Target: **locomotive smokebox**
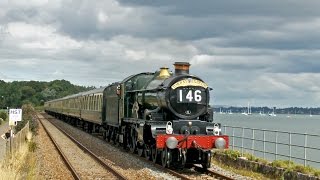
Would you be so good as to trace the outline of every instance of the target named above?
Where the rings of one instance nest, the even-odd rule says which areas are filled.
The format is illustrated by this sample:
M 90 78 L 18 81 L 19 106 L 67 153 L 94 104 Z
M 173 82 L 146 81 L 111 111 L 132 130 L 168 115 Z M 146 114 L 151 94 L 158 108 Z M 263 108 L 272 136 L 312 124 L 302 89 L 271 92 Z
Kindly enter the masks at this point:
M 174 67 L 175 65 L 175 73 L 176 75 L 189 74 L 189 71 L 190 63 L 186 62 L 175 62 Z

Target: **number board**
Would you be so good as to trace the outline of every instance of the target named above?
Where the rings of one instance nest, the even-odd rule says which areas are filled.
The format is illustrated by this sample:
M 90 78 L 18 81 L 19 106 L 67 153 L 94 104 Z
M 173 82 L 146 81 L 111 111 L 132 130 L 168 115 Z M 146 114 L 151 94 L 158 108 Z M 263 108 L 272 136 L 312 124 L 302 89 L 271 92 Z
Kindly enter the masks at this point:
M 205 103 L 206 97 L 205 91 L 195 88 L 180 88 L 182 89 L 177 89 L 177 102 L 180 103 L 198 103 L 202 104 Z
M 12 121 L 21 121 L 22 119 L 22 109 L 9 109 L 9 120 Z

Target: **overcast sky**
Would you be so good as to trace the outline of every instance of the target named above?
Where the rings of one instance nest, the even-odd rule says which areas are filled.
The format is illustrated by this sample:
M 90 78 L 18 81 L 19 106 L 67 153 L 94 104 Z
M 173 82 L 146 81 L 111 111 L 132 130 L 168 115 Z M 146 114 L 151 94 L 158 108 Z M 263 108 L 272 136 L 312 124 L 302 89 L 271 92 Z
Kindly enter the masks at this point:
M 253 106 L 269 106 L 286 107 L 290 106 L 307 107 L 320 107 L 320 0 L 280 0 L 257 1 L 253 0 L 203 0 L 199 1 L 191 0 L 178 1 L 168 0 L 153 1 L 147 0 L 102 0 L 0 0 L 0 78 L 6 82 L 35 80 L 40 81 L 49 81 L 57 79 L 65 79 L 76 85 L 95 86 L 104 86 L 139 72 L 153 72 L 163 65 L 173 70 L 174 61 L 185 61 L 191 64 L 190 73 L 200 76 L 204 80 L 213 88 L 211 104 L 245 106 L 250 101 Z

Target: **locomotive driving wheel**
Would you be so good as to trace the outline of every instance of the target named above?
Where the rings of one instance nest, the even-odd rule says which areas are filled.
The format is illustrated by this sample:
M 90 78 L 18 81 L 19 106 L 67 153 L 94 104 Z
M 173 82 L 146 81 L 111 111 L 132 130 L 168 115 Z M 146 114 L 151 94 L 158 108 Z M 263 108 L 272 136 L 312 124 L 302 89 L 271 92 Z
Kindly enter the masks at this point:
M 151 160 L 152 158 L 152 153 L 151 155 L 152 151 L 151 146 L 146 144 L 145 143 L 144 150 L 144 155 L 147 160 Z
M 180 158 L 180 164 L 179 164 L 181 169 L 183 169 L 185 167 L 186 163 L 186 150 L 182 150 L 181 153 L 181 158 L 180 156 L 181 160 Z
M 136 133 L 134 128 L 131 128 L 130 133 L 130 135 L 128 137 L 128 142 L 129 150 L 131 153 L 135 153 L 137 148 L 137 140 L 136 142 L 137 138 Z
M 156 145 L 152 145 L 151 150 L 152 161 L 155 163 L 157 163 L 158 159 L 158 151 L 156 147 Z
M 203 169 L 207 169 L 211 167 L 211 152 L 209 151 L 205 152 L 203 152 L 203 162 L 201 164 Z
M 141 157 L 145 156 L 144 155 L 145 146 L 142 144 L 138 142 L 137 149 L 138 155 Z
M 171 151 L 169 149 L 165 148 L 161 153 L 161 163 L 163 167 L 168 167 L 169 169 L 172 160 L 172 156 L 171 158 L 172 154 Z

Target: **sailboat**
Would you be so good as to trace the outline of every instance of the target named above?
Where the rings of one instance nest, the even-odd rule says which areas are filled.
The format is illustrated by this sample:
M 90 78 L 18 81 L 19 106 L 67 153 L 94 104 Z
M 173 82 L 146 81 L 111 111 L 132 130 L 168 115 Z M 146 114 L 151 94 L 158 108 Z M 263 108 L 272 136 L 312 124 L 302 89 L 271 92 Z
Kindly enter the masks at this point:
M 251 107 L 249 101 L 248 103 L 248 113 L 246 114 L 251 115 L 252 114 L 251 111 Z
M 251 110 L 250 103 L 248 101 L 247 113 L 245 110 L 242 114 L 245 115 L 251 115 Z
M 310 115 L 308 116 L 312 117 L 312 114 L 310 109 Z
M 289 111 L 288 112 L 287 117 L 290 118 L 291 117 Z
M 222 114 L 225 114 L 221 109 L 220 107 L 220 112 L 218 113 Z
M 275 111 L 274 113 L 274 109 L 273 107 L 273 112 L 268 114 L 270 115 L 268 116 L 276 116 Z
M 264 112 L 264 108 L 261 113 L 261 109 L 260 112 L 259 114 L 262 116 L 265 116 L 266 114 Z

